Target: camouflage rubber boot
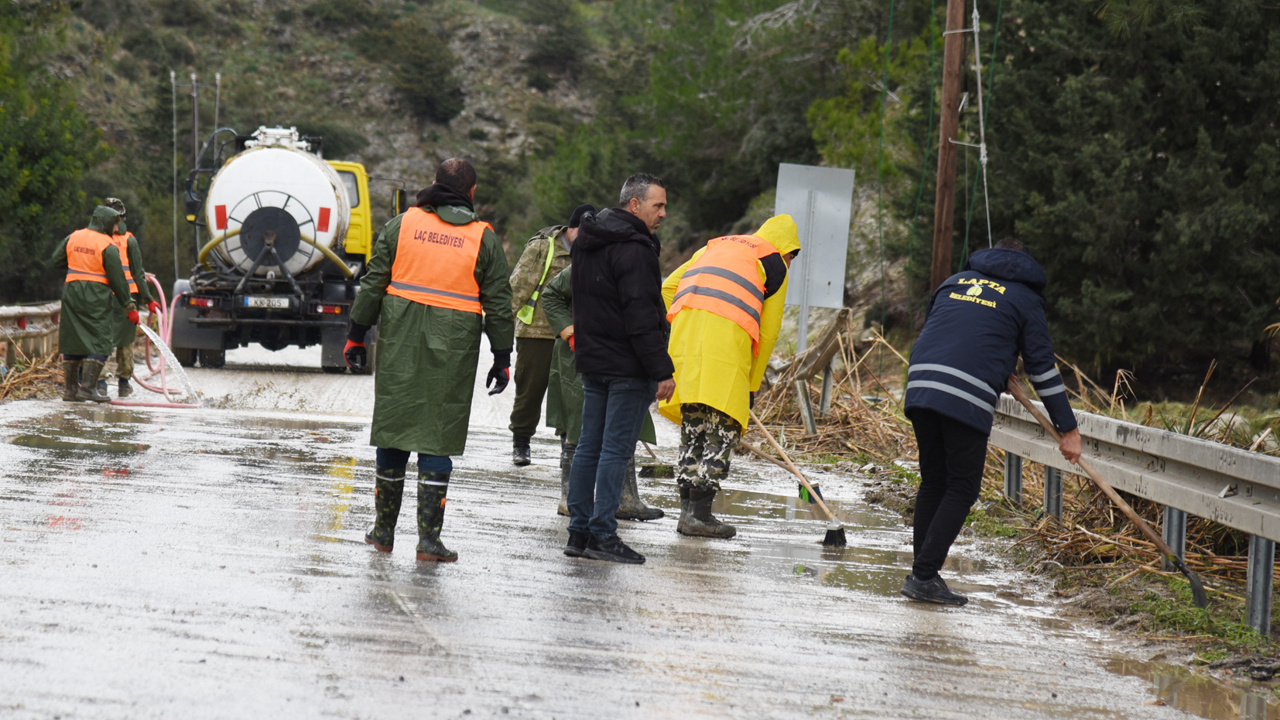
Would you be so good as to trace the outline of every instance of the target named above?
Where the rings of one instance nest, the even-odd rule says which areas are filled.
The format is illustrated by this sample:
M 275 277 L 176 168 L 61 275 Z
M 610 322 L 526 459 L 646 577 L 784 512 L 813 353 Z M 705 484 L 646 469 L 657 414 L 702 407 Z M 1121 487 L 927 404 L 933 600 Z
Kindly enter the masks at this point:
M 375 524 L 365 537 L 366 543 L 371 544 L 380 552 L 391 552 L 394 544 L 394 533 L 402 503 L 405 472 L 403 468 L 397 469 L 378 467 L 375 472 Z
M 123 398 L 132 395 L 132 387 L 128 379 L 122 378 L 118 380 L 118 397 Z
M 109 402 L 110 398 L 104 393 L 99 392 L 98 380 L 105 363 L 100 360 L 89 358 L 84 360 L 81 367 L 80 382 L 76 395 L 78 399 L 104 403 Z
M 689 499 L 691 485 L 681 482 L 678 485 L 681 508 L 681 512 L 677 526 L 677 532 L 684 534 L 688 523 L 692 520 L 692 512 Z
M 64 382 L 64 389 L 63 400 L 70 402 L 77 402 L 81 400 L 77 395 L 79 384 L 79 376 L 82 364 L 82 361 L 78 360 L 73 361 L 63 360 Z
M 711 506 L 718 488 L 710 487 L 696 488 L 690 488 L 689 501 L 690 512 L 688 521 L 683 523 L 683 528 L 678 527 L 678 531 L 685 535 L 728 539 L 736 536 L 736 527 L 721 522 L 711 514 Z
M 573 460 L 576 450 L 576 444 L 562 443 L 562 452 L 560 460 L 561 480 L 561 498 L 557 510 L 557 514 L 563 516 L 569 516 L 567 504 L 568 500 L 569 478 Z
M 624 479 L 619 507 L 615 514 L 616 519 L 633 520 L 655 520 L 664 517 L 664 511 L 659 508 L 648 506 L 644 504 L 638 493 L 636 469 L 634 458 L 629 461 Z
M 444 546 L 440 540 L 450 473 L 420 473 L 418 484 L 418 522 L 419 540 L 416 558 L 420 561 L 452 562 L 457 560 L 458 555 Z

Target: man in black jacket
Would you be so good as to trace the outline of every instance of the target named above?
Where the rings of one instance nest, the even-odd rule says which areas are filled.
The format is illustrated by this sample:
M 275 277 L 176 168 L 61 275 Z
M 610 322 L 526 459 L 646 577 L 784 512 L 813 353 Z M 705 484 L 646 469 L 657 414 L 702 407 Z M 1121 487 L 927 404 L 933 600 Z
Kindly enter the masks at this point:
M 947 279 L 932 295 L 923 330 L 912 350 L 904 405 L 917 439 L 921 480 L 914 511 L 914 563 L 901 591 L 908 598 L 950 605 L 965 605 L 967 598 L 950 590 L 938 574 L 979 493 L 995 405 L 1022 355 L 1026 371 L 1063 439 L 1059 451 L 1073 464 L 1081 454 L 1081 438 L 1058 371 L 1044 313 L 1046 276 L 1041 268 L 1017 240 L 1005 240 L 995 248 L 975 252 L 961 272 Z
M 583 375 L 584 398 L 581 435 L 570 473 L 568 503 L 570 522 L 565 555 L 637 564 L 646 560 L 618 539 L 616 515 L 625 472 L 636 445 L 645 411 L 655 398 L 666 400 L 674 393 L 673 364 L 667 353 L 666 310 L 661 293 L 660 244 L 653 234 L 666 214 L 666 191 L 660 179 L 640 172 L 627 179 L 620 194 L 620 205 L 583 218 L 571 255 L 576 370 Z

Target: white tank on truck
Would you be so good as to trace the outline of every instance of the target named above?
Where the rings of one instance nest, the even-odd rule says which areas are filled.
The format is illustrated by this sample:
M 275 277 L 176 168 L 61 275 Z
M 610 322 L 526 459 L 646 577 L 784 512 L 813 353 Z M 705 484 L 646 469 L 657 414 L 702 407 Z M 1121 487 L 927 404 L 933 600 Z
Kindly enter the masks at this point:
M 172 348 L 183 365 L 222 366 L 226 350 L 254 343 L 273 350 L 321 344 L 321 366 L 328 372 L 345 372 L 342 354 L 350 307 L 372 251 L 373 232 L 367 173 L 360 163 L 324 160 L 322 138 L 300 135 L 295 128 L 261 127 L 249 136 L 226 127 L 211 134 L 191 171 L 184 195 L 188 221 L 195 225 L 194 266 L 189 279 L 178 279 L 173 290 L 177 301 Z M 393 196 L 392 214 L 402 212 L 405 192 L 398 189 Z M 220 155 L 234 140 L 234 152 L 225 161 Z
M 212 236 L 213 250 L 229 265 L 246 274 L 265 276 L 284 267 L 294 276 L 305 273 L 327 259 L 322 249 L 337 250 L 347 231 L 351 207 L 346 186 L 336 170 L 310 150 L 310 143 L 300 139 L 295 129 L 262 128 L 243 144 L 247 150 L 231 158 L 211 180 L 205 203 L 205 220 Z

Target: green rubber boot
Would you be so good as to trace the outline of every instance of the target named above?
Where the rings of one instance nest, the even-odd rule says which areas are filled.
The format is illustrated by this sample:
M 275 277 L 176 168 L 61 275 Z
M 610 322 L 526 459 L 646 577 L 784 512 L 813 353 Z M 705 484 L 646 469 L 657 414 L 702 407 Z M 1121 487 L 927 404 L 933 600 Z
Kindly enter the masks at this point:
M 105 365 L 104 361 L 88 358 L 82 361 L 79 386 L 76 393 L 77 399 L 105 403 L 110 401 L 110 397 L 103 392 L 99 392 L 98 383 L 99 377 Z
M 382 552 L 391 552 L 394 544 L 394 533 L 402 503 L 405 470 L 377 467 L 375 478 L 375 524 L 365 537 L 366 543 L 374 545 L 375 549 Z
M 419 540 L 416 557 L 418 561 L 452 562 L 457 560 L 458 555 L 444 546 L 440 540 L 450 473 L 420 473 L 418 484 L 418 522 Z
M 569 514 L 567 503 L 569 483 L 569 478 L 573 460 L 576 450 L 576 444 L 562 443 L 562 452 L 560 460 L 561 480 L 561 497 L 560 502 L 557 508 L 557 514 L 563 516 L 568 516 Z
M 664 517 L 664 511 L 658 508 L 645 505 L 638 493 L 636 470 L 634 458 L 629 461 L 623 484 L 619 506 L 615 514 L 616 519 L 647 521 L 659 519 Z
M 79 387 L 79 376 L 81 369 L 82 361 L 78 360 L 73 361 L 63 360 L 64 382 L 64 389 L 63 400 L 70 402 L 78 402 L 80 399 L 77 394 Z

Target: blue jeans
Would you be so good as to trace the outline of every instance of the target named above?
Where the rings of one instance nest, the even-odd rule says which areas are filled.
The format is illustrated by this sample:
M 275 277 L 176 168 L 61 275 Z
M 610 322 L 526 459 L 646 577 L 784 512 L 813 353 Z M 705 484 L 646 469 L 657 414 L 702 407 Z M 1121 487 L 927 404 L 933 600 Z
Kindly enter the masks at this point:
M 377 448 L 376 455 L 376 463 L 378 467 L 402 470 L 406 467 L 410 456 L 410 452 L 392 448 Z M 439 456 L 429 455 L 419 452 L 418 457 L 418 469 L 420 473 L 439 473 L 450 474 L 452 470 L 452 460 L 447 456 Z
M 617 523 L 615 516 L 628 463 L 633 457 L 643 422 L 644 414 L 656 396 L 657 382 L 642 378 L 583 375 L 584 392 L 581 434 L 569 477 L 568 506 L 570 517 L 569 530 L 584 533 L 589 532 L 600 539 L 616 535 Z

